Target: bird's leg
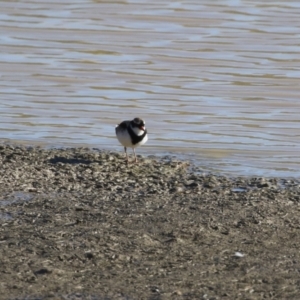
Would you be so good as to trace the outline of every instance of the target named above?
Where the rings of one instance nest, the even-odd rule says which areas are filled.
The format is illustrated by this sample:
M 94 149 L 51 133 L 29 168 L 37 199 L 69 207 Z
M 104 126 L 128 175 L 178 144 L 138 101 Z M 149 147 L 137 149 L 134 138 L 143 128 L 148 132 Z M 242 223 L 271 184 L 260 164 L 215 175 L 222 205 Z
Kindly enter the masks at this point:
M 135 148 L 133 148 L 134 155 L 135 159 L 135 163 L 138 163 L 137 156 L 136 155 Z
M 127 163 L 129 162 L 127 151 L 127 149 L 128 148 L 124 147 L 125 155 Z

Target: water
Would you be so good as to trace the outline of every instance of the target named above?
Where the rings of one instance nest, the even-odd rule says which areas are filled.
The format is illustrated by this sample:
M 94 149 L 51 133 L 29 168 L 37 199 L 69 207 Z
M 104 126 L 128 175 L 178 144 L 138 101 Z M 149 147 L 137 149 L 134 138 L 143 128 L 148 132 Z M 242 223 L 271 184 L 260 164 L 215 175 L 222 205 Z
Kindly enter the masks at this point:
M 114 126 L 120 121 L 138 116 L 145 118 L 149 134 L 149 143 L 136 151 L 139 155 L 172 153 L 184 159 L 190 159 L 205 171 L 237 175 L 300 177 L 300 127 L 299 123 L 300 107 L 300 55 L 300 3 L 296 1 L 270 1 L 263 3 L 256 1 L 117 1 L 30 1 L 2 1 L 0 16 L 0 129 L 2 142 L 22 142 L 56 147 L 87 146 L 122 151 L 114 135 Z

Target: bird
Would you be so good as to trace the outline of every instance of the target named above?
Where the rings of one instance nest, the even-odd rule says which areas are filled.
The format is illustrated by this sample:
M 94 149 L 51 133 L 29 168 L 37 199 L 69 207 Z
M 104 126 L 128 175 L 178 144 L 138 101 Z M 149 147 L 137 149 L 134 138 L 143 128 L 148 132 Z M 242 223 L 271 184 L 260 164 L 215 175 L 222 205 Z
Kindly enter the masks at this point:
M 126 120 L 121 122 L 120 124 L 116 125 L 115 130 L 118 141 L 123 145 L 126 157 L 127 164 L 128 162 L 129 164 L 129 160 L 127 152 L 127 147 L 131 147 L 133 150 L 136 164 L 138 161 L 136 155 L 135 148 L 146 143 L 148 139 L 147 131 L 145 125 L 145 121 L 142 119 L 137 117 L 132 120 Z

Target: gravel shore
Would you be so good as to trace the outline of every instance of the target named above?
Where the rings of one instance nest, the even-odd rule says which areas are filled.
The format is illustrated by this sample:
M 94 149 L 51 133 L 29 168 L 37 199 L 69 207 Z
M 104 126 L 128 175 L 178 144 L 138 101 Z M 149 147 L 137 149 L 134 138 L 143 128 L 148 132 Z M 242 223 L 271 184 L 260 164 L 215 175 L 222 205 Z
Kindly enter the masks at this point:
M 123 153 L 114 153 L 84 148 L 54 149 L 6 145 L 0 145 L 0 281 L 1 299 L 207 299 L 300 299 L 300 185 L 297 179 L 241 177 L 232 178 L 199 173 L 186 162 L 177 161 L 167 157 L 163 159 L 139 157 L 140 164 L 125 164 Z

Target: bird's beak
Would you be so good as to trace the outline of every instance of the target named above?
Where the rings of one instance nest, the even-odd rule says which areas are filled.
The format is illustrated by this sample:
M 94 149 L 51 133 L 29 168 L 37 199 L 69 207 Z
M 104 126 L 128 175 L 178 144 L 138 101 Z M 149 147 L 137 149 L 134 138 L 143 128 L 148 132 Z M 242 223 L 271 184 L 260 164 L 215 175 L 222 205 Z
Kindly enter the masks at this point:
M 140 128 L 139 126 L 140 130 L 145 131 L 145 126 L 140 126 Z

